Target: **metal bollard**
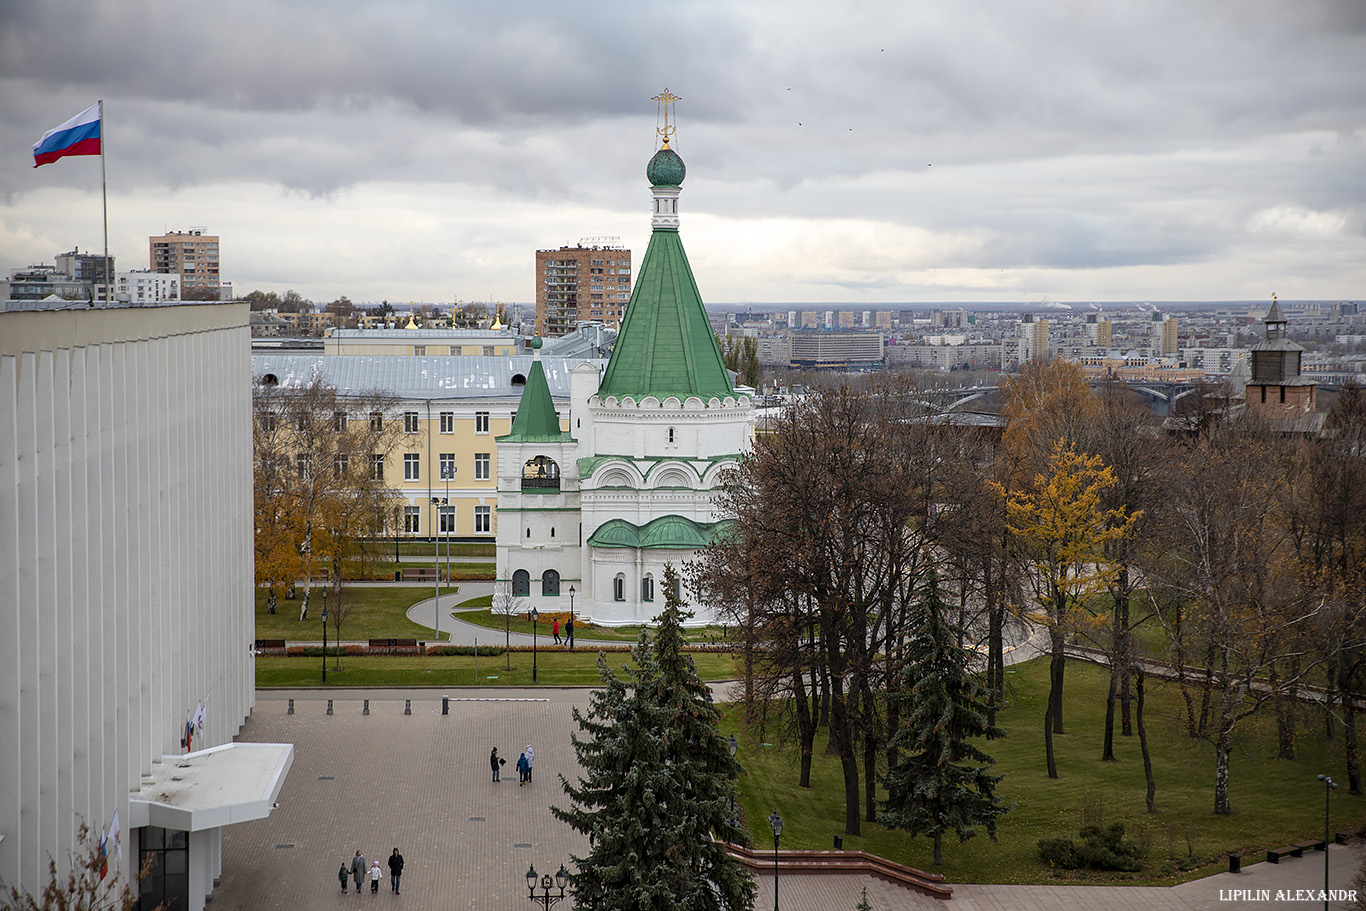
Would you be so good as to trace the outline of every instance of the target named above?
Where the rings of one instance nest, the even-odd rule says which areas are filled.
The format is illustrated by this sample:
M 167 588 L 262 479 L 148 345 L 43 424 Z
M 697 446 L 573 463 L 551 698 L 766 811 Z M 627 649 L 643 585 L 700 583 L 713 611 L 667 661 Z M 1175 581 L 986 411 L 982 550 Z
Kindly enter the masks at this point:
M 292 715 L 295 713 L 294 700 L 292 698 L 288 700 L 288 709 L 287 714 Z
M 370 710 L 369 699 L 365 699 L 363 705 L 363 715 L 370 715 Z
M 1231 853 L 1228 855 L 1229 867 L 1228 872 L 1231 873 L 1236 874 L 1240 873 L 1240 854 L 1236 853 Z
M 333 702 L 332 698 L 327 700 L 326 713 L 328 716 L 333 715 Z
M 442 695 L 442 715 L 445 716 L 449 714 L 449 695 Z
M 842 836 L 838 835 L 835 835 L 833 840 L 834 850 L 843 850 Z
M 405 704 L 404 715 L 411 715 L 411 699 L 405 699 Z

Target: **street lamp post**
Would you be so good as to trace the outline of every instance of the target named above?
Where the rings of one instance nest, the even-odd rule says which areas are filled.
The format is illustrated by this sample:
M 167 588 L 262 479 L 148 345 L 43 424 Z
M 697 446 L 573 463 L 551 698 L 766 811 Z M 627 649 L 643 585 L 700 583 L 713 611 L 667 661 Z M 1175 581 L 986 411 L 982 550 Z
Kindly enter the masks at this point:
M 537 682 L 537 622 L 539 614 L 537 609 L 533 607 L 530 612 L 533 626 L 533 683 Z
M 445 484 L 445 496 L 442 507 L 449 508 L 449 485 L 455 474 L 456 470 L 454 464 L 448 464 L 441 469 L 441 476 Z M 450 584 L 450 534 L 452 530 L 450 522 L 445 531 L 447 583 Z
M 568 590 L 570 596 L 571 602 L 571 621 L 574 617 L 574 610 L 575 588 L 572 584 Z
M 322 631 L 323 635 L 322 666 L 322 682 L 325 686 L 327 678 L 326 653 L 327 641 L 326 627 L 328 615 L 328 611 L 326 607 L 326 591 L 324 591 L 323 599 L 324 606 L 321 612 Z
M 526 877 L 530 900 L 543 905 L 546 911 L 565 897 L 565 890 L 569 877 L 562 863 L 553 878 L 553 883 L 558 889 L 558 894 L 551 894 L 552 876 L 548 874 L 538 877 L 533 865 L 528 870 Z M 536 890 L 538 883 L 538 879 L 543 895 L 537 895 Z
M 1318 774 L 1317 779 L 1325 784 L 1325 828 L 1324 851 L 1325 855 L 1324 868 L 1324 907 L 1326 911 L 1329 906 L 1329 848 L 1331 844 L 1330 837 L 1330 797 L 1331 791 L 1336 789 L 1337 785 L 1329 776 Z
M 778 863 L 778 852 L 779 842 L 783 827 L 783 820 L 775 809 L 768 819 L 772 828 L 774 839 L 774 885 L 775 889 L 774 904 L 774 911 L 778 911 L 779 907 L 778 900 L 778 880 L 779 876 Z
M 436 570 L 434 588 L 436 607 L 435 630 L 435 641 L 440 644 L 440 617 L 441 613 L 440 604 L 440 541 L 439 528 L 441 517 L 441 507 L 446 502 L 438 498 L 431 497 L 431 505 L 436 506 L 437 526 L 433 535 L 435 550 L 435 564 Z

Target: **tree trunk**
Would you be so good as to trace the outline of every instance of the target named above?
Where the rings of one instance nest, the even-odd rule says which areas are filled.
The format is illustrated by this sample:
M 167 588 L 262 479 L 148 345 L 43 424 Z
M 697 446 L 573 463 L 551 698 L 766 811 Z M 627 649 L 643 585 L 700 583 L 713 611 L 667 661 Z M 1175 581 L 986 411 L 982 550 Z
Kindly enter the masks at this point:
M 1355 720 L 1355 693 L 1351 687 L 1342 687 L 1341 694 L 1344 717 L 1343 722 L 1345 758 L 1348 774 L 1349 794 L 1358 795 L 1362 793 L 1360 767 Z
M 1147 813 L 1153 814 L 1157 812 L 1155 804 L 1155 784 L 1144 722 L 1144 672 L 1141 666 L 1135 668 L 1135 674 L 1136 704 L 1135 708 L 1137 729 L 1145 772 Z
M 942 832 L 936 832 L 933 837 L 933 864 L 940 867 L 943 863 L 943 854 L 942 845 L 943 837 Z
M 831 741 L 839 757 L 844 779 L 845 805 L 845 835 L 861 835 L 860 793 L 858 764 L 855 754 L 841 681 L 837 675 L 832 675 L 830 707 L 831 719 Z
M 1277 724 L 1278 758 L 1294 760 L 1295 756 L 1295 734 L 1296 688 L 1292 685 L 1288 692 L 1277 692 L 1275 697 L 1276 703 L 1275 708 Z M 1279 667 L 1273 662 L 1271 678 L 1271 685 L 1275 690 Z M 1291 672 L 1293 677 L 1298 671 L 1292 662 Z
M 864 747 L 864 788 L 865 820 L 869 822 L 877 822 L 877 806 L 876 793 L 878 745 L 873 737 L 866 735 Z
M 1049 699 L 1047 705 L 1044 721 L 1044 729 L 1046 756 L 1047 772 L 1050 779 L 1058 778 L 1054 755 L 1052 723 L 1053 701 Z
M 277 614 L 278 596 L 278 591 L 273 585 L 268 588 L 267 609 L 268 614 L 273 615 Z
M 1221 714 L 1219 720 L 1219 733 L 1216 743 L 1216 760 L 1214 814 L 1219 815 L 1231 815 L 1229 799 L 1229 767 L 1231 748 L 1232 721 L 1226 708 Z
M 811 706 L 807 699 L 803 673 L 799 669 L 793 673 L 794 701 L 798 725 L 800 757 L 799 787 L 809 788 L 814 744 L 815 729 L 812 720 Z
M 1052 640 L 1052 656 L 1050 662 L 1050 689 L 1049 698 L 1053 732 L 1059 734 L 1064 734 L 1062 714 L 1062 700 L 1065 664 L 1064 640 L 1061 632 L 1051 632 L 1050 636 Z
M 1120 635 L 1118 653 L 1121 659 L 1120 684 L 1120 699 L 1122 722 L 1122 736 L 1132 736 L 1130 682 L 1132 671 L 1133 656 L 1132 635 L 1129 625 L 1130 613 L 1130 606 L 1127 565 L 1122 571 L 1122 597 L 1116 600 L 1119 612 L 1118 623 Z
M 1116 761 L 1113 748 L 1115 713 L 1116 709 L 1119 669 L 1112 661 L 1107 698 L 1102 757 L 1102 762 L 1112 762 Z

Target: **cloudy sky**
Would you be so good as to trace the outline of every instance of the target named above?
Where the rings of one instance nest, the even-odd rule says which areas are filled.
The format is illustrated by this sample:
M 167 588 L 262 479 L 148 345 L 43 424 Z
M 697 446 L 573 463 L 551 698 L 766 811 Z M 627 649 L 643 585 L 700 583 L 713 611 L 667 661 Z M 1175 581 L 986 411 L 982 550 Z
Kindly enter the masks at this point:
M 0 3 L 0 270 L 101 246 L 99 158 L 72 158 L 33 170 L 31 148 L 44 131 L 104 98 L 110 245 L 120 268 L 147 268 L 147 235 L 199 225 L 222 236 L 223 275 L 239 291 L 296 289 L 312 300 L 533 300 L 533 251 L 602 235 L 619 236 L 640 258 L 649 236 L 649 192 L 643 166 L 657 146 L 655 95 L 667 87 L 681 98 L 675 147 L 689 166 L 681 203 L 684 239 L 704 298 L 715 303 L 1166 300 L 1366 298 L 1366 4 L 1358 0 L 893 0 L 840 4 L 785 0 L 467 3 L 462 0 L 10 0 Z

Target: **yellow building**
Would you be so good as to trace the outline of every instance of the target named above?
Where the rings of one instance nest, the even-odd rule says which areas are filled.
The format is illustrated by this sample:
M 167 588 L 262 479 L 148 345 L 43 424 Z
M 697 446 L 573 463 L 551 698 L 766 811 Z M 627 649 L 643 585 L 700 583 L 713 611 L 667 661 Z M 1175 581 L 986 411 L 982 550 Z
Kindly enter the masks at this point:
M 376 469 L 396 495 L 395 514 L 389 528 L 409 538 L 451 537 L 466 540 L 495 540 L 498 460 L 496 436 L 509 433 L 532 363 L 532 356 L 478 356 L 435 354 L 402 357 L 348 354 L 317 355 L 254 353 L 251 361 L 254 387 L 265 383 L 285 389 L 306 387 L 316 375 L 347 397 L 379 393 L 393 399 L 393 407 L 379 419 L 401 423 L 400 443 Z M 568 430 L 569 370 L 578 363 L 606 364 L 602 359 L 550 357 L 541 360 L 554 401 L 565 405 L 562 429 Z M 368 419 L 368 415 L 351 415 L 350 419 Z

